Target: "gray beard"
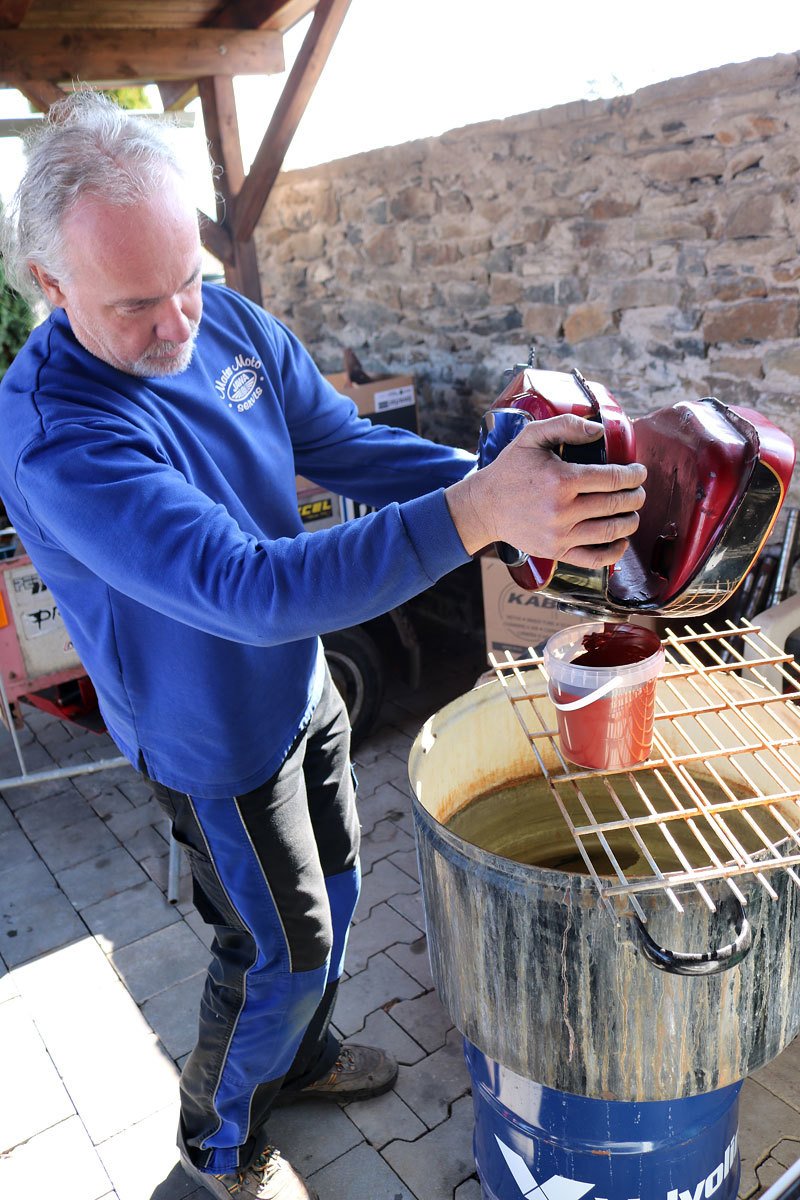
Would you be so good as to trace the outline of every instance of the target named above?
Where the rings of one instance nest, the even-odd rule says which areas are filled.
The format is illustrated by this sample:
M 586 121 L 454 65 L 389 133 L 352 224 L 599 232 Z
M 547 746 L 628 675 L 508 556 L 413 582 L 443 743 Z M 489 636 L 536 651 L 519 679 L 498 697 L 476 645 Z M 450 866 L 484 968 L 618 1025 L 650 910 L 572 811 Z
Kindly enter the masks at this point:
M 199 322 L 191 322 L 191 337 L 188 343 L 163 342 L 162 346 L 164 350 L 171 351 L 179 348 L 185 352 L 176 357 L 163 357 L 152 351 L 144 355 L 128 366 L 127 370 L 133 375 L 141 378 L 177 375 L 187 369 L 191 361 L 199 327 Z

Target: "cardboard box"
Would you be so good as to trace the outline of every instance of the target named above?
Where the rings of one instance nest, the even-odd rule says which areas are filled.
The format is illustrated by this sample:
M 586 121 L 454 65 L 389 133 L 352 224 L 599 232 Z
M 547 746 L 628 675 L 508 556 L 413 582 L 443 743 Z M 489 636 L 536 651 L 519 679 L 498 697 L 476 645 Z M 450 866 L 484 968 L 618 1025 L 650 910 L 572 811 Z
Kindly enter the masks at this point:
M 418 422 L 416 396 L 413 377 L 409 375 L 386 376 L 366 384 L 352 384 L 345 372 L 325 376 L 338 392 L 352 400 L 356 404 L 359 414 L 375 422 L 418 432 Z
M 376 422 L 417 432 L 417 408 L 413 378 L 409 375 L 386 376 L 366 384 L 352 384 L 345 372 L 325 376 L 327 380 L 342 394 L 354 401 L 360 415 Z M 370 510 L 368 506 L 361 505 L 325 489 L 303 477 L 297 475 L 296 484 L 299 511 L 306 531 L 326 529 Z
M 568 626 L 595 619 L 583 613 L 575 615 L 559 608 L 556 600 L 542 593 L 522 589 L 513 580 L 506 566 L 492 553 L 480 557 L 487 656 L 491 651 L 499 658 L 504 658 L 504 651 L 508 650 L 515 658 L 527 656 L 529 647 L 540 652 L 543 644 L 553 634 Z M 660 633 L 660 622 L 648 615 L 632 614 L 621 619 L 645 626 Z
M 556 600 L 537 592 L 524 590 L 515 583 L 505 565 L 494 555 L 487 554 L 480 558 L 487 657 L 491 651 L 499 658 L 504 658 L 504 650 L 510 651 L 515 658 L 527 656 L 529 647 L 538 648 L 554 633 L 567 626 L 586 620 L 586 616 L 573 616 L 558 609 Z
M 344 504 L 343 498 L 335 493 L 321 487 L 298 475 L 296 481 L 298 508 L 304 527 L 304 532 L 311 532 L 331 527 L 340 523 L 345 519 Z

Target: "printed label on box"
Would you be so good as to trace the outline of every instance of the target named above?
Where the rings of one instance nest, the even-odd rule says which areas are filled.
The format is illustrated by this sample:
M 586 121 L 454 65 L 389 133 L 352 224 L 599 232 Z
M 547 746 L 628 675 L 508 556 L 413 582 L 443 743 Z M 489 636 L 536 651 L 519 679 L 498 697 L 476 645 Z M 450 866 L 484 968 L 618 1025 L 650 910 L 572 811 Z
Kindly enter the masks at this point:
M 31 678 L 80 664 L 69 634 L 50 590 L 30 564 L 8 570 L 6 574 L 6 587 L 20 646 L 27 671 Z
M 402 407 L 413 406 L 415 401 L 414 385 L 406 385 L 374 393 L 375 411 L 380 412 Z

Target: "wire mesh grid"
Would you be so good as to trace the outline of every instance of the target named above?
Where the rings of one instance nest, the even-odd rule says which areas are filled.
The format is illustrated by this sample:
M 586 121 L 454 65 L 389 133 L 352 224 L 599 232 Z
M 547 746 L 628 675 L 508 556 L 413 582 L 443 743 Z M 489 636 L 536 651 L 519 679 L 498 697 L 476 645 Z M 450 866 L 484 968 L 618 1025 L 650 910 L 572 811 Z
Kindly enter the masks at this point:
M 778 898 L 770 874 L 781 869 L 800 887 L 800 667 L 750 621 L 728 622 L 724 629 L 667 630 L 663 642 L 667 661 L 657 688 L 653 746 L 649 760 L 627 770 L 598 772 L 575 767 L 562 755 L 541 658 L 530 648 L 528 658 L 489 658 L 523 729 L 537 763 L 588 873 L 610 910 L 623 897 L 641 920 L 647 920 L 637 896 L 649 892 L 663 892 L 678 911 L 684 910 L 676 888 L 691 884 L 711 911 L 716 907 L 707 885 L 720 879 L 741 903 L 747 902 L 737 881 L 751 877 L 774 899 Z

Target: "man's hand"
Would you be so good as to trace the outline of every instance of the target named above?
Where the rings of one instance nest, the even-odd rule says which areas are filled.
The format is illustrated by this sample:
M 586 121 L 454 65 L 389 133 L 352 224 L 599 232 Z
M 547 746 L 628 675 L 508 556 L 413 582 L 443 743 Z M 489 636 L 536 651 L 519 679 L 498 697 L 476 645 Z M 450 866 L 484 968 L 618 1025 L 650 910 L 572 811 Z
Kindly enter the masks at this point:
M 583 444 L 596 440 L 603 433 L 599 425 L 569 414 L 540 421 L 531 421 L 491 464 L 445 490 L 445 494 L 456 528 L 468 553 L 473 554 L 493 542 L 504 541 L 530 555 L 596 569 L 618 561 L 639 524 L 637 511 L 644 504 L 646 469 L 641 465 L 580 465 L 563 462 L 556 451 L 562 443 Z

